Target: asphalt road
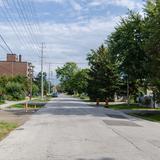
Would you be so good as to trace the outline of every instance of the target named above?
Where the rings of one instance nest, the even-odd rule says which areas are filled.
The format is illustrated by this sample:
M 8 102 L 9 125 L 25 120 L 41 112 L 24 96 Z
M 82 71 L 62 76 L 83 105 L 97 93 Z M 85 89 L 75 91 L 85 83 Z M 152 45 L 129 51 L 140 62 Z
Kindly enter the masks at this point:
M 119 112 L 114 111 L 100 107 L 92 107 L 83 102 L 76 99 L 64 96 L 60 96 L 47 104 L 45 108 L 42 109 L 37 113 L 31 117 L 31 119 L 22 126 L 13 132 L 6 138 L 0 142 L 0 160 L 160 160 L 160 124 L 139 119 L 128 117 Z

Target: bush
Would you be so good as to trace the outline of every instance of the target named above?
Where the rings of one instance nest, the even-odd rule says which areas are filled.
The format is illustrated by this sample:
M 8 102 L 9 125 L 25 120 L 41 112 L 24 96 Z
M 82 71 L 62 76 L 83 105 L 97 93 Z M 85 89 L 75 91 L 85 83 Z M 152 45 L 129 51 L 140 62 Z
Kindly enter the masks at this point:
M 147 96 L 143 97 L 143 100 L 141 100 L 141 103 L 144 105 L 149 106 L 151 103 L 151 97 Z
M 8 82 L 6 86 L 6 91 L 7 99 L 10 100 L 21 100 L 25 98 L 25 94 L 24 90 L 23 85 L 17 82 Z
M 37 96 L 39 92 L 39 89 L 37 85 L 35 84 L 33 84 L 32 89 L 32 94 L 33 96 Z

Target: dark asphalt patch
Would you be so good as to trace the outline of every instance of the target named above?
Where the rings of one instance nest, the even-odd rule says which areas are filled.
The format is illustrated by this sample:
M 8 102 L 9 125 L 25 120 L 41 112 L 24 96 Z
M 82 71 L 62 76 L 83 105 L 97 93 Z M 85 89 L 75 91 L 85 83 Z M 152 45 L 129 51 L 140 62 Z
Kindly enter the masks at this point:
M 122 115 L 116 114 L 106 114 L 108 117 L 121 119 L 128 119 L 128 118 Z
M 24 130 L 24 128 L 18 128 L 15 130 Z
M 137 127 L 141 127 L 141 126 L 136 124 L 136 123 L 130 121 L 126 121 L 112 120 L 103 120 L 104 123 L 111 126 L 124 126 Z

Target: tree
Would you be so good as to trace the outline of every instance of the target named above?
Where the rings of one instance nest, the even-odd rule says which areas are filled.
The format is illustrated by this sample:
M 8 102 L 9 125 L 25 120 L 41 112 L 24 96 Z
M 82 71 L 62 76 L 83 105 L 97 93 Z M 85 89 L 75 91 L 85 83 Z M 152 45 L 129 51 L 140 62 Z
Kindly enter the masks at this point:
M 150 59 L 149 64 L 148 62 L 148 67 L 150 75 L 150 81 L 151 79 L 152 83 L 156 83 L 159 80 L 160 76 L 160 17 L 160 1 L 158 0 L 149 0 L 146 5 L 145 10 L 146 15 L 145 20 L 146 27 L 145 29 L 147 37 L 146 36 L 145 43 L 145 49 L 147 54 Z
M 144 23 L 142 17 L 137 13 L 130 12 L 127 18 L 123 18 L 120 23 L 115 32 L 112 33 L 107 42 L 109 51 L 112 57 L 113 62 L 118 64 L 119 66 L 120 73 L 123 75 L 127 75 L 130 79 L 131 80 L 143 79 L 147 76 L 146 63 L 148 62 L 148 58 L 145 52 L 144 47 L 144 41 L 145 37 L 144 28 Z
M 146 5 L 145 8 L 145 15 L 146 13 L 145 20 L 145 29 L 147 37 L 146 36 L 145 43 L 145 50 L 150 60 L 148 63 L 149 80 L 151 88 L 153 89 L 156 94 L 157 97 L 159 97 L 158 99 L 160 99 L 160 61 L 160 1 L 158 0 L 149 0 Z
M 43 78 L 44 90 L 44 94 L 47 94 L 48 90 L 48 84 L 47 77 L 47 73 L 45 72 L 43 72 Z M 41 72 L 39 72 L 34 81 L 34 85 L 35 83 L 38 87 L 39 91 L 41 90 Z
M 11 81 L 13 82 L 8 82 L 6 85 L 6 94 L 8 99 L 11 100 L 21 100 L 25 98 L 26 94 L 26 92 L 23 87 L 23 84 L 17 83 L 19 82 L 15 82 Z
M 74 76 L 73 80 L 74 82 L 73 81 L 75 90 L 78 94 L 84 94 L 82 93 L 86 94 L 87 93 L 88 83 L 88 77 L 89 69 L 79 69 Z
M 145 41 L 144 40 L 146 39 L 145 24 L 143 19 L 139 13 L 129 12 L 129 13 L 128 17 L 121 19 L 119 26 L 115 28 L 115 32 L 112 33 L 109 37 L 107 41 L 108 48 L 111 56 L 112 62 L 117 64 L 118 65 L 118 69 L 122 79 L 124 79 L 122 81 L 126 83 L 126 87 L 128 82 L 128 87 L 129 95 L 131 94 L 137 96 L 139 86 L 145 86 L 148 76 L 148 70 L 147 66 L 148 64 L 149 58 L 144 48 Z M 127 91 L 127 86 L 126 89 Z
M 57 77 L 58 78 L 59 78 L 61 86 L 63 90 L 70 94 L 73 94 L 75 90 L 74 85 L 74 77 L 78 70 L 78 67 L 76 63 L 72 62 L 70 62 L 66 63 L 63 67 L 59 67 L 56 69 Z
M 107 48 L 104 47 L 104 45 L 102 45 L 96 50 L 91 50 L 91 51 L 90 55 L 89 53 L 87 59 L 89 62 L 90 69 L 89 73 L 88 88 L 88 94 L 91 100 L 95 100 L 98 98 L 100 98 L 102 100 L 106 99 L 106 97 L 112 100 L 117 89 L 118 80 L 117 67 L 114 63 L 111 62 L 110 56 L 108 51 Z

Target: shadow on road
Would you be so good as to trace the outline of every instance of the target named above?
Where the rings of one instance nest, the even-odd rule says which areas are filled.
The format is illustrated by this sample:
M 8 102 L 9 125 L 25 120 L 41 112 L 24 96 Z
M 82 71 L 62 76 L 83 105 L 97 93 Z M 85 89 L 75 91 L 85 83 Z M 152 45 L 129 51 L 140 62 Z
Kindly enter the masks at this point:
M 101 107 L 95 107 L 88 105 L 84 102 L 77 99 L 69 98 L 57 98 L 55 99 L 46 105 L 46 108 L 43 109 L 38 112 L 37 114 L 51 114 L 57 116 L 87 116 L 89 115 L 95 117 L 108 117 L 106 116 L 113 118 L 123 119 L 127 118 L 122 114 L 116 111 L 111 110 Z

